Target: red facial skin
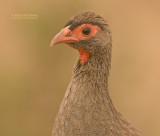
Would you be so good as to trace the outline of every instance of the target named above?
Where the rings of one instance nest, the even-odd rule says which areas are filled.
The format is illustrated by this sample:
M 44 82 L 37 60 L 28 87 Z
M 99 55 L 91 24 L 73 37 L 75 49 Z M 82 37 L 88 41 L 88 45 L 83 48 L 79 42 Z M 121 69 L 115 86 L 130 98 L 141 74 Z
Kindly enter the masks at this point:
M 100 32 L 100 27 L 94 25 L 88 24 L 83 24 L 79 26 L 72 31 L 68 28 L 71 26 L 68 26 L 62 29 L 53 39 L 50 45 L 51 46 L 53 46 L 55 44 L 61 43 L 65 43 L 80 42 L 78 41 L 83 40 L 91 38 L 93 35 L 94 37 L 99 30 Z M 87 51 L 81 48 L 77 47 L 78 51 L 79 49 L 80 59 L 80 63 L 81 65 L 85 63 L 89 58 L 90 57 L 90 53 Z M 89 27 L 91 30 L 90 34 L 86 35 L 82 33 L 82 30 L 87 27 Z

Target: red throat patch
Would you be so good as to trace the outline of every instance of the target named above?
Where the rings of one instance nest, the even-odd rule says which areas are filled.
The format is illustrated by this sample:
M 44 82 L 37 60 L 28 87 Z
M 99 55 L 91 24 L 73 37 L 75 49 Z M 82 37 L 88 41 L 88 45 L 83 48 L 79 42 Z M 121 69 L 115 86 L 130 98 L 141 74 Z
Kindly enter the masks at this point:
M 90 53 L 87 51 L 81 48 L 78 48 L 80 56 L 80 64 L 83 65 L 86 61 L 87 63 L 87 61 L 89 58 L 90 57 Z

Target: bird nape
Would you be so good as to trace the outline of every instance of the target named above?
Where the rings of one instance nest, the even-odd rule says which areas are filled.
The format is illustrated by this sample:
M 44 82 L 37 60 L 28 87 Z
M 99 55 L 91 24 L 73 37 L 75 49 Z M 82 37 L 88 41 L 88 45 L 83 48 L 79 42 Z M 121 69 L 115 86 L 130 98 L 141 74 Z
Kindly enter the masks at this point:
M 71 18 L 65 26 L 53 39 L 50 46 L 60 43 L 66 43 L 72 47 L 79 51 L 80 57 L 74 68 L 73 75 L 70 83 L 67 89 L 56 118 L 53 130 L 52 136 L 115 136 L 140 136 L 141 134 L 135 129 L 132 126 L 115 108 L 112 102 L 108 92 L 108 81 L 109 71 L 111 63 L 111 58 L 112 40 L 110 31 L 107 23 L 102 16 L 98 15 L 93 12 L 89 11 L 84 11 L 86 12 L 81 12 Z

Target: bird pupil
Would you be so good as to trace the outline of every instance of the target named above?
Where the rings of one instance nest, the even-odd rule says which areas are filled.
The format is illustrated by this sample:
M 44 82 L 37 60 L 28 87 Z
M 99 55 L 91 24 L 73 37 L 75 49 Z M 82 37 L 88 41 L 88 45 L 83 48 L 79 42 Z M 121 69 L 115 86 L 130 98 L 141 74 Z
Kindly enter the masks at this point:
M 87 27 L 83 29 L 82 32 L 85 36 L 86 35 L 90 34 L 91 30 L 89 27 Z

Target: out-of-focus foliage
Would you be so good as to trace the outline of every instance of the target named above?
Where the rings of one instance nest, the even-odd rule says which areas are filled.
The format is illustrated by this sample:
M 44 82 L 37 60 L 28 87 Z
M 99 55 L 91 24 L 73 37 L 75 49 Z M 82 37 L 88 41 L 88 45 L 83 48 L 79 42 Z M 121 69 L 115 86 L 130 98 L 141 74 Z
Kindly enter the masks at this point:
M 160 130 L 159 128 L 160 124 L 160 77 L 160 24 L 160 2 L 152 0 L 127 1 L 127 0 L 116 1 L 106 0 L 77 0 L 68 0 L 30 1 L 23 1 L 16 0 L 12 1 L 4 1 L 0 5 L 1 12 L 0 27 L 0 94 L 0 136 L 47 136 L 51 135 L 54 119 L 63 96 L 71 77 L 73 66 L 78 58 L 78 52 L 64 44 L 60 44 L 50 48 L 49 45 L 52 38 L 63 27 L 70 17 L 81 10 L 92 10 L 104 16 L 110 25 L 113 37 L 112 64 L 109 86 L 110 93 L 114 103 L 117 108 L 130 122 L 146 136 L 160 136 Z M 24 17 L 27 13 L 28 19 Z

